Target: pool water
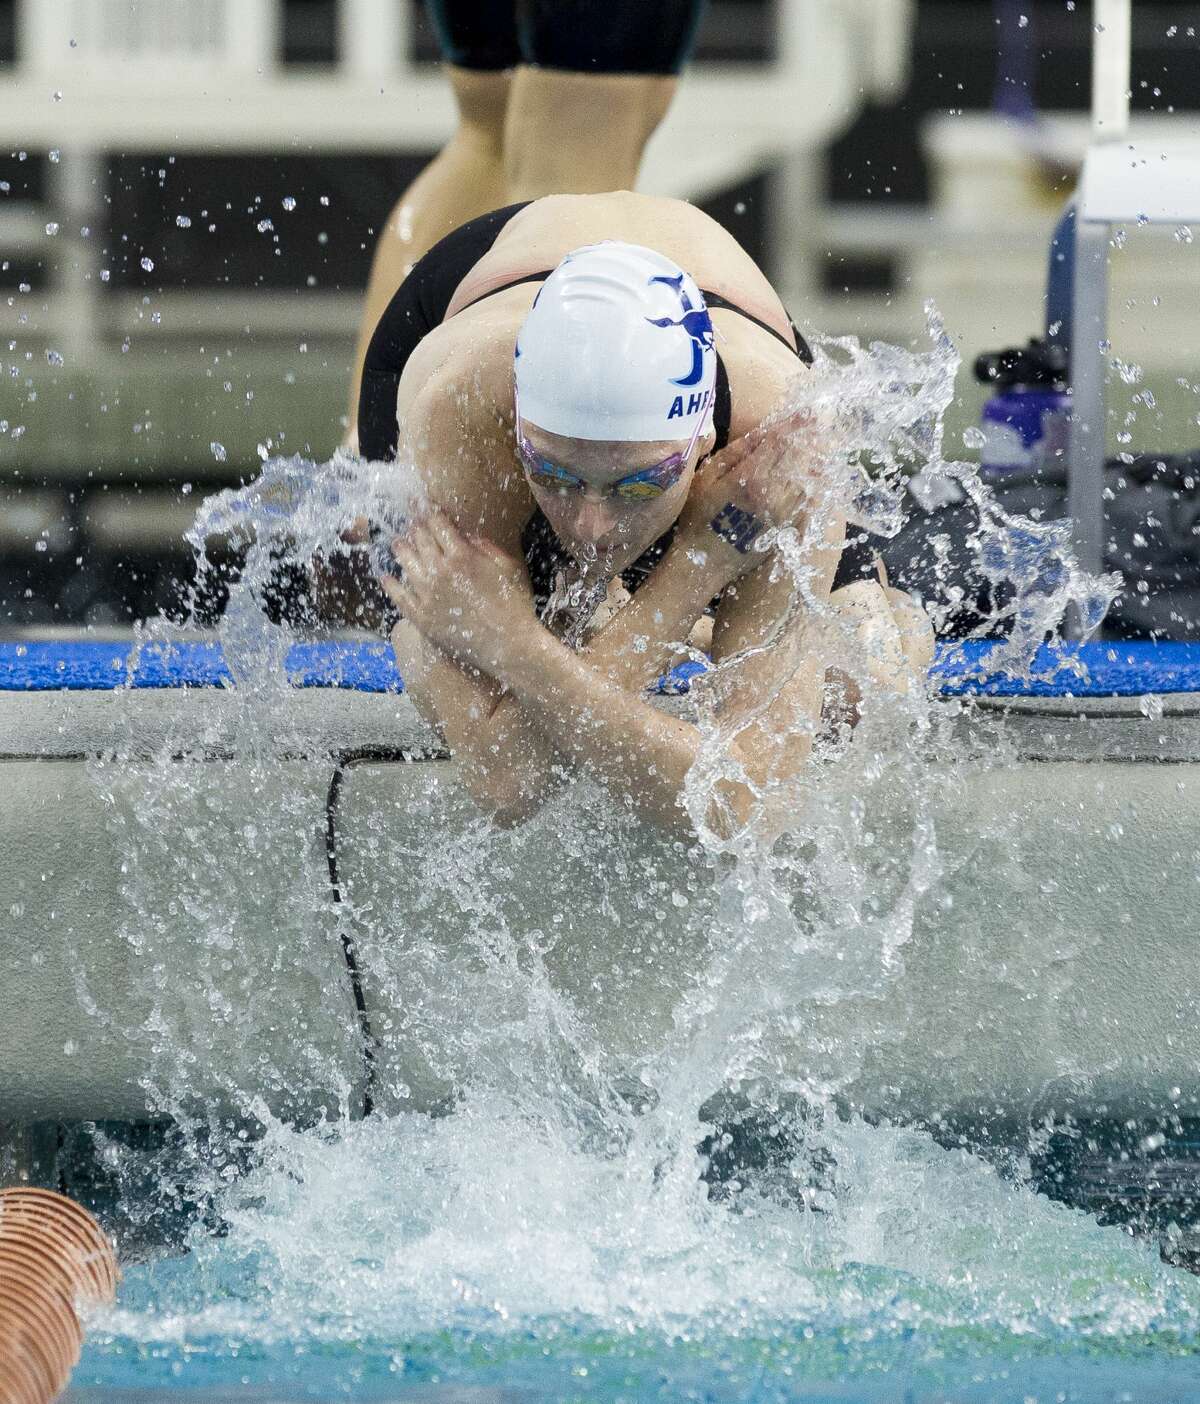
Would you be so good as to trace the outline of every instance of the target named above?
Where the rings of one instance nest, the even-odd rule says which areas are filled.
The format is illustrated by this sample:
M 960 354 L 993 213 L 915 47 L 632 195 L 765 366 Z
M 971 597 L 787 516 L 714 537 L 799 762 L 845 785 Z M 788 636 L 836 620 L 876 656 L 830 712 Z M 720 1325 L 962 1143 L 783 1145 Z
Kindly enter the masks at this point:
M 822 1142 L 836 1162 L 834 1193 L 786 1198 L 753 1184 L 723 1200 L 699 1179 L 702 1163 L 685 1153 L 645 1175 L 639 1151 L 617 1157 L 512 1117 L 512 1108 L 467 1108 L 447 1118 L 400 1117 L 301 1134 L 276 1126 L 262 1145 L 258 1166 L 220 1197 L 220 1234 L 193 1227 L 186 1252 L 129 1269 L 117 1308 L 96 1320 L 74 1386 L 80 1398 L 109 1402 L 123 1389 L 254 1399 L 1113 1400 L 1200 1398 L 1200 1279 L 1160 1261 L 1156 1246 L 1043 1197 L 965 1151 L 942 1149 L 923 1133 L 843 1121 L 821 1129 Z

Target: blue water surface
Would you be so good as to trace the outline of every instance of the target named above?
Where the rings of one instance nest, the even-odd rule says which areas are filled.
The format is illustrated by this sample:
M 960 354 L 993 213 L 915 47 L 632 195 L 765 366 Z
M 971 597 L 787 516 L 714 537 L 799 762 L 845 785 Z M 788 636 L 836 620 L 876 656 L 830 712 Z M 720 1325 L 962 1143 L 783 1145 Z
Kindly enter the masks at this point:
M 119 1341 L 88 1346 L 76 1374 L 71 1399 L 117 1404 L 118 1392 L 136 1390 L 133 1399 L 330 1400 L 560 1401 L 692 1400 L 721 1402 L 836 1401 L 840 1404 L 933 1404 L 933 1400 L 991 1404 L 1114 1404 L 1120 1401 L 1187 1401 L 1200 1399 L 1200 1362 L 1194 1337 L 1165 1334 L 1142 1339 L 1082 1341 L 1068 1328 L 1031 1340 L 985 1328 L 926 1332 L 906 1325 L 902 1315 L 881 1311 L 875 1320 L 840 1329 L 836 1322 L 780 1322 L 776 1330 L 735 1336 L 697 1332 L 674 1340 L 643 1333 L 598 1332 L 568 1321 L 548 1321 L 533 1329 L 505 1335 L 465 1319 L 440 1332 L 387 1341 L 261 1345 L 192 1340 L 186 1349 Z M 159 1293 L 156 1273 L 125 1288 Z

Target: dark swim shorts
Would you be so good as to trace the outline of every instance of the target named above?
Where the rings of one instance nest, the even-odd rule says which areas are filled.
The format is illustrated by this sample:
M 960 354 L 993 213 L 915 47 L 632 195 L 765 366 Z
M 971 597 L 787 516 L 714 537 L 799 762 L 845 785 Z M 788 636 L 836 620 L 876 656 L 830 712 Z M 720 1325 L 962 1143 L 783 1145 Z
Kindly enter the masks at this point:
M 494 72 L 523 64 L 584 73 L 670 75 L 680 72 L 688 57 L 706 0 L 425 0 L 445 61 L 463 68 Z

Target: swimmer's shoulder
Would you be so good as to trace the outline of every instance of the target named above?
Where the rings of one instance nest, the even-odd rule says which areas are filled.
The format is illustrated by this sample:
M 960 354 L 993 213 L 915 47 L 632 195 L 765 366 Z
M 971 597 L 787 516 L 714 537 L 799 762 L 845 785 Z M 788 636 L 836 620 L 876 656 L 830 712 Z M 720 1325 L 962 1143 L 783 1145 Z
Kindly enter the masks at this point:
M 731 399 L 730 438 L 736 439 L 758 427 L 774 412 L 794 398 L 799 382 L 812 374 L 811 368 L 773 336 L 735 312 L 715 308 L 711 314 L 717 334 L 718 345 L 729 380 Z
M 534 293 L 535 289 L 516 289 L 497 295 L 448 319 L 424 336 L 408 358 L 400 382 L 397 407 L 402 418 L 420 398 L 426 401 L 448 395 L 474 394 L 484 404 L 505 396 L 511 401 L 512 385 L 512 357 L 517 331 Z
M 402 456 L 411 459 L 433 500 L 448 512 L 462 530 L 483 535 L 511 553 L 519 550 L 521 528 L 533 511 L 533 502 L 515 456 L 512 433 L 513 405 L 512 353 L 514 334 L 511 318 L 482 317 L 469 335 L 449 322 L 424 340 L 438 342 L 424 367 L 406 367 L 398 402 Z M 410 375 L 410 369 L 426 371 L 422 379 Z

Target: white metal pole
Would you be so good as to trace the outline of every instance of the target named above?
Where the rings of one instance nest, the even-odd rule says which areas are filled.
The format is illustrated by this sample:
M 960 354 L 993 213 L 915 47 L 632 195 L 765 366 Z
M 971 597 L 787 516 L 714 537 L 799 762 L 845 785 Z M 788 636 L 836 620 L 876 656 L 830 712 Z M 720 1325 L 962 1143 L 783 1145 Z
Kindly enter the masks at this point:
M 1106 444 L 1106 332 L 1108 289 L 1109 225 L 1088 220 L 1081 206 L 1077 213 L 1073 283 L 1072 397 L 1073 401 L 1069 446 L 1068 512 L 1073 522 L 1073 545 L 1077 560 L 1090 573 L 1103 571 L 1105 552 L 1104 471 Z M 1091 143 L 1111 143 L 1124 137 L 1128 131 L 1131 63 L 1131 0 L 1093 0 Z M 1079 638 L 1081 621 L 1074 614 L 1067 621 L 1067 636 Z
M 26 70 L 45 72 L 53 70 L 56 61 L 61 62 L 67 48 L 66 17 L 61 6 L 54 6 L 34 0 L 18 0 L 16 14 L 19 60 Z M 90 33 L 82 37 L 85 43 L 92 38 Z
M 59 163 L 49 168 L 52 179 L 50 191 L 55 208 L 66 226 L 58 243 L 57 298 L 64 314 L 55 326 L 55 347 L 65 356 L 69 371 L 89 368 L 96 360 L 101 343 L 100 222 L 103 216 L 101 162 L 95 149 L 81 144 L 63 149 Z
M 342 63 L 346 72 L 356 77 L 371 79 L 394 76 L 407 58 L 409 7 L 394 0 L 341 0 L 338 11 L 342 40 Z
M 1105 548 L 1104 499 L 1106 355 L 1102 349 L 1106 336 L 1108 292 L 1107 270 L 1109 226 L 1081 220 L 1077 220 L 1073 295 L 1072 408 L 1069 443 L 1068 512 L 1073 521 L 1073 546 L 1078 563 L 1086 570 L 1097 575 L 1103 571 Z M 1077 636 L 1077 621 L 1071 621 L 1069 632 Z
M 1110 141 L 1120 139 L 1128 130 L 1131 71 L 1131 0 L 1094 0 L 1093 14 L 1092 129 L 1093 141 Z
M 269 73 L 276 67 L 278 37 L 282 27 L 282 0 L 237 0 L 225 8 L 225 65 L 230 70 L 246 74 Z

